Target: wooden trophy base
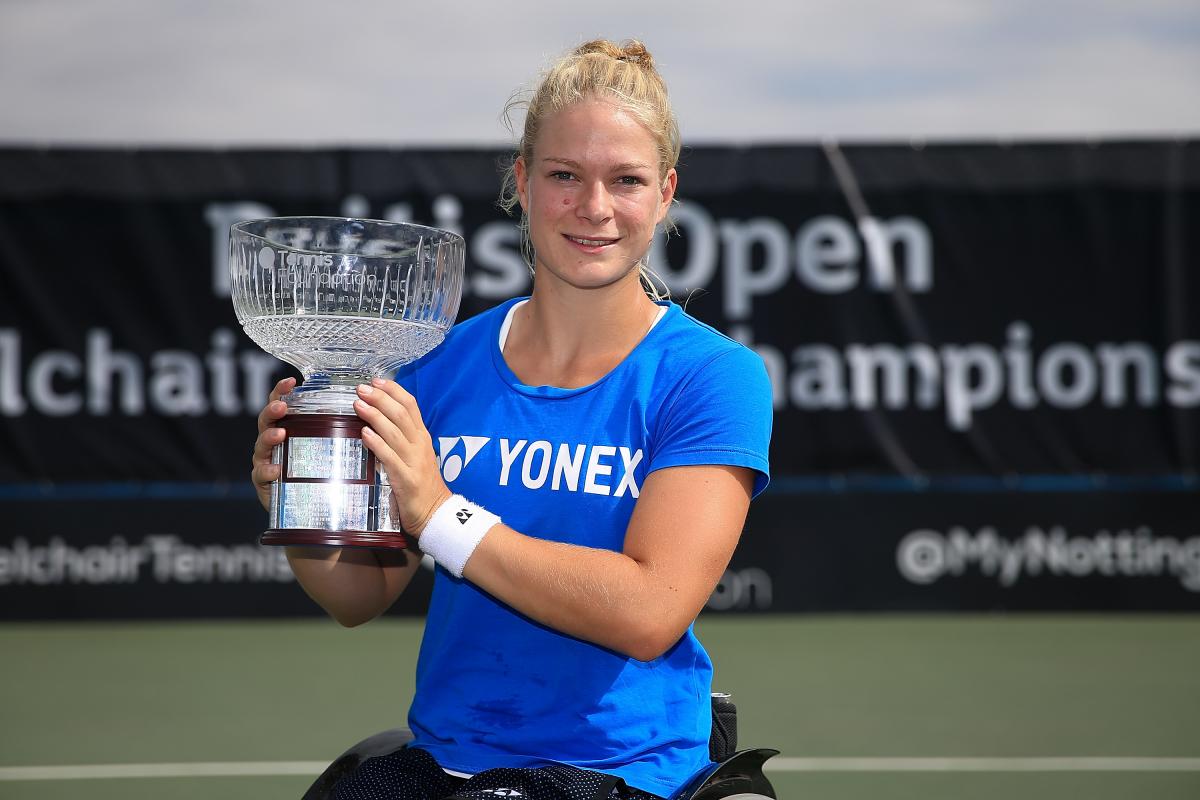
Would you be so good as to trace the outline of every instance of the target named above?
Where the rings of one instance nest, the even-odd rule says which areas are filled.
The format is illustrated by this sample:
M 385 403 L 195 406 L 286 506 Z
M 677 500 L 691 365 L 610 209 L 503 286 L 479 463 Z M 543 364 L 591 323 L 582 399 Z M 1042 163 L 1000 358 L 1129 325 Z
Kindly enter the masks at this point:
M 383 531 L 375 532 L 342 530 L 338 531 L 311 529 L 269 529 L 261 535 L 259 541 L 261 545 L 310 547 L 355 547 L 393 550 L 414 549 L 408 536 L 400 531 Z

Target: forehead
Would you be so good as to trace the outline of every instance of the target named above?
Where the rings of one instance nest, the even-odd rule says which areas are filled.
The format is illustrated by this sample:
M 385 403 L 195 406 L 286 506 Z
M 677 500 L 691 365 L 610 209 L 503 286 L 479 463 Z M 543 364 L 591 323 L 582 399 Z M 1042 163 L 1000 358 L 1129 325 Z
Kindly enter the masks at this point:
M 649 166 L 656 166 L 658 161 L 656 142 L 648 129 L 629 111 L 618 104 L 603 100 L 590 99 L 573 104 L 543 119 L 533 151 L 534 159 L 567 159 L 584 164 L 644 163 Z

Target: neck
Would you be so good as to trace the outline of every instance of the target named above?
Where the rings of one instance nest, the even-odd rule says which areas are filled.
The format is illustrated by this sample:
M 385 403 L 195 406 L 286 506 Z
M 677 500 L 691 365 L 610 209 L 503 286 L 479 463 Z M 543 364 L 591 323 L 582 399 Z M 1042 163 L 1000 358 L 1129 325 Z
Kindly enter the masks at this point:
M 660 309 L 644 292 L 636 280 L 596 289 L 582 290 L 557 284 L 540 284 L 536 281 L 531 299 L 516 312 L 504 350 L 504 356 L 510 367 L 524 383 L 572 388 L 587 385 L 600 379 L 624 359 L 643 338 Z

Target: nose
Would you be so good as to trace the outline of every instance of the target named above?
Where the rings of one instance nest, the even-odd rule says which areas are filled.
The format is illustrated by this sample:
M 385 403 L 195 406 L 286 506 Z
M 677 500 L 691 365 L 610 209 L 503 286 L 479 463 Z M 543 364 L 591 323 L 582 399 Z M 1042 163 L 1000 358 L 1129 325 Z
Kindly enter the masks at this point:
M 612 198 L 607 188 L 602 181 L 594 181 L 586 185 L 576 209 L 577 215 L 592 224 L 600 224 L 612 217 Z

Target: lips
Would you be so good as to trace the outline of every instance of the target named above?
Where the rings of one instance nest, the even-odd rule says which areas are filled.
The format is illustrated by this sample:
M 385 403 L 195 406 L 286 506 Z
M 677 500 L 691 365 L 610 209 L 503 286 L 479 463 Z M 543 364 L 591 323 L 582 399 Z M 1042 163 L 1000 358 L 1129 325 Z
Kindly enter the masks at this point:
M 566 234 L 562 235 L 572 242 L 582 247 L 589 248 L 597 248 L 607 246 L 613 244 L 620 240 L 615 238 L 590 238 L 578 237 Z

